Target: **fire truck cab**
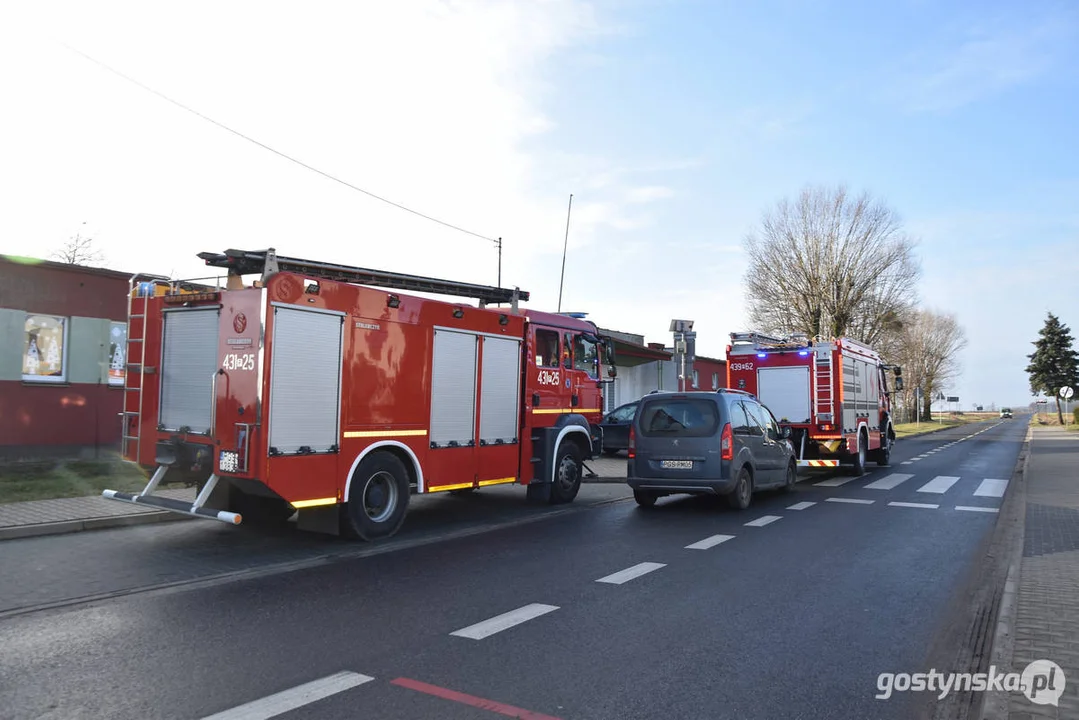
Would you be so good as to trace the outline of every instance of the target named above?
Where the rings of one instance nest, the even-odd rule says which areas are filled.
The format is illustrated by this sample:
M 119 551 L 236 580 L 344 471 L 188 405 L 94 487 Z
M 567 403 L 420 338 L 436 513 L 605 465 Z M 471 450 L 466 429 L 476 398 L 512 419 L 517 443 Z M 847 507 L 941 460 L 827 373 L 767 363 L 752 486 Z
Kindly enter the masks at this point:
M 393 535 L 401 527 L 412 494 L 466 492 L 497 484 L 526 484 L 531 501 L 571 503 L 580 488 L 583 463 L 600 452 L 604 361 L 614 377 L 612 343 L 582 316 L 519 309 L 527 292 L 278 256 L 271 250 L 199 254 L 208 266 L 228 270 L 225 286 L 165 281 L 133 283 L 129 297 L 129 367 L 123 415 L 123 457 L 153 472 L 145 489 L 136 495 L 106 489 L 104 497 L 237 524 L 247 519 L 295 520 L 300 528 L 373 540 Z M 199 488 L 194 504 L 154 494 L 159 484 L 179 480 Z M 427 294 L 473 298 L 479 305 L 427 298 Z
M 848 338 L 810 339 L 805 335 L 778 337 L 751 331 L 731 333 L 731 344 L 727 347 L 728 387 L 744 390 L 753 394 L 772 411 L 782 426 L 790 427 L 799 465 L 803 467 L 845 467 L 858 476 L 864 473 L 867 459 L 881 466 L 887 465 L 896 436 L 892 420 L 892 392 L 888 383 L 888 370 L 894 374 L 896 391 L 903 388 L 900 366 L 884 364 L 879 354 L 867 345 Z

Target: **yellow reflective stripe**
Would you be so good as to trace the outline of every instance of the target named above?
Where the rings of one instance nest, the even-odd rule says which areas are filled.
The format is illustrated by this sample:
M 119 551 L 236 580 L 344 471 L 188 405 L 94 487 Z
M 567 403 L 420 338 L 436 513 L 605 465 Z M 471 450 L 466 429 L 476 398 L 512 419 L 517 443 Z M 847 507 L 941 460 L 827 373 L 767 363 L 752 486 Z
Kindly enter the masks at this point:
M 420 430 L 400 430 L 396 431 L 390 430 L 358 431 L 346 431 L 343 435 L 345 439 L 362 438 L 387 437 L 417 437 L 426 436 L 428 431 L 425 429 Z
M 332 505 L 337 503 L 337 497 L 328 497 L 308 500 L 294 501 L 290 503 L 293 507 L 299 509 L 320 506 Z
M 598 408 L 536 408 L 531 411 L 535 414 L 559 414 L 582 413 L 598 413 L 602 411 Z
M 471 488 L 475 486 L 471 481 L 467 483 L 463 483 L 451 485 L 432 487 L 428 484 L 428 491 L 433 492 L 446 491 L 460 489 Z
M 516 482 L 517 478 L 515 477 L 509 477 L 507 478 L 503 478 L 481 481 L 477 484 L 480 486 L 487 486 L 500 484 L 504 484 Z

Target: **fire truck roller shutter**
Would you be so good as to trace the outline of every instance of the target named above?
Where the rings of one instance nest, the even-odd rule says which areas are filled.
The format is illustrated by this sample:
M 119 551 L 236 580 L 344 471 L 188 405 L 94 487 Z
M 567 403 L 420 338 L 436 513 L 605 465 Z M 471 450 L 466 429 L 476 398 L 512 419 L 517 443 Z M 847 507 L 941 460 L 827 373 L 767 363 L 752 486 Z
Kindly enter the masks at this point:
M 219 307 L 166 310 L 164 314 L 164 331 L 161 370 L 161 395 L 159 421 L 166 430 L 175 431 L 186 426 L 192 433 L 207 433 L 211 422 L 213 401 L 211 395 L 213 375 L 217 368 L 217 356 Z
M 480 444 L 513 443 L 517 441 L 519 418 L 518 410 L 520 397 L 521 363 L 520 339 L 484 336 L 482 350 L 482 369 L 480 414 Z
M 780 422 L 795 423 L 811 423 L 810 398 L 810 374 L 808 366 L 795 366 L 793 367 L 763 367 L 758 369 L 758 399 L 767 407 Z
M 337 452 L 339 440 L 343 322 L 343 313 L 275 305 L 270 372 L 269 423 L 269 443 L 272 454 L 297 454 Z
M 474 441 L 475 423 L 478 335 L 435 328 L 434 333 L 432 366 L 430 440 L 432 447 L 443 447 L 451 443 L 464 446 Z

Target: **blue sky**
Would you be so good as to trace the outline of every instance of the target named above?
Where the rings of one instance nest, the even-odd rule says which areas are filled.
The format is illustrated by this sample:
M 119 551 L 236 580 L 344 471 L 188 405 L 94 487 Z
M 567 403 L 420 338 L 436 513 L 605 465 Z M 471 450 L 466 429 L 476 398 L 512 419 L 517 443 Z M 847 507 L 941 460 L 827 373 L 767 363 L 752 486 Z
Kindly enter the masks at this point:
M 894 206 L 920 244 L 922 304 L 957 315 L 969 338 L 960 379 L 948 390 L 964 403 L 1020 404 L 1028 398 L 1024 355 L 1050 309 L 1079 334 L 1079 286 L 1062 275 L 1079 248 L 1079 6 L 1069 2 L 716 2 L 686 0 L 322 3 L 289 13 L 254 1 L 219 4 L 201 0 L 166 9 L 128 0 L 104 0 L 90 9 L 72 1 L 6 10 L 0 29 L 0 62 L 13 70 L 0 78 L 6 113 L 0 119 L 1 252 L 43 256 L 79 229 L 94 236 L 110 267 L 189 276 L 205 272 L 194 256 L 203 250 L 274 245 L 282 253 L 493 284 L 498 270 L 493 243 L 419 219 L 312 173 L 173 106 L 63 47 L 71 46 L 221 122 L 357 186 L 484 235 L 505 238 L 503 278 L 533 293 L 532 308 L 556 309 L 568 195 L 574 195 L 562 310 L 586 310 L 597 323 L 666 342 L 671 317 L 695 319 L 699 353 L 722 356 L 728 333 L 745 328 L 742 239 L 769 206 L 812 182 L 869 191 Z

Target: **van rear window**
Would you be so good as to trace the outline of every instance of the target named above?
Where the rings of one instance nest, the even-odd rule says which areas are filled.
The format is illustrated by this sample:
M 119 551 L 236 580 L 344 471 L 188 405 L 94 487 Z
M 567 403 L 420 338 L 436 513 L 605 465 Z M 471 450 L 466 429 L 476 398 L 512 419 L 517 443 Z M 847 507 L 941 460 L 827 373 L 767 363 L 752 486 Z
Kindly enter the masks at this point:
M 718 409 L 715 402 L 702 399 L 657 399 L 645 402 L 640 413 L 639 427 L 642 435 L 652 437 L 706 437 L 715 434 L 718 426 Z

